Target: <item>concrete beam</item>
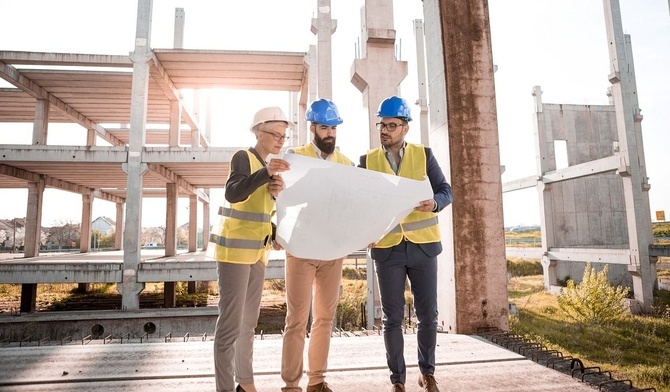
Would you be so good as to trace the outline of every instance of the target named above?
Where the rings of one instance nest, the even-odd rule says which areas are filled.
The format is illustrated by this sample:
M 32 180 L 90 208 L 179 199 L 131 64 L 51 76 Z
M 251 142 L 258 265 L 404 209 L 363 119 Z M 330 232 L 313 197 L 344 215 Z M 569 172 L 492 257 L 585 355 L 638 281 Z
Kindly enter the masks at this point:
M 603 158 L 557 170 L 545 173 L 542 177 L 542 182 L 547 184 L 569 180 L 603 173 L 612 172 L 620 169 L 622 164 L 622 157 L 618 155 L 614 155 L 609 157 Z
M 88 118 L 29 79 L 27 78 L 12 66 L 0 61 L 0 77 L 10 83 L 19 88 L 29 95 L 36 99 L 47 100 L 53 107 L 72 119 L 73 121 L 87 129 L 95 129 L 103 139 L 116 146 L 123 146 L 125 144 L 106 131 L 103 127 Z
M 115 55 L 85 54 L 37 52 L 13 51 L 0 51 L 0 61 L 11 64 L 20 65 L 47 65 L 70 66 L 88 66 L 111 67 L 132 68 L 132 63 L 127 55 Z
M 621 264 L 626 265 L 630 264 L 631 254 L 630 249 L 615 249 L 593 248 L 550 248 L 546 255 L 550 260 L 563 261 L 572 261 L 591 262 L 615 264 Z

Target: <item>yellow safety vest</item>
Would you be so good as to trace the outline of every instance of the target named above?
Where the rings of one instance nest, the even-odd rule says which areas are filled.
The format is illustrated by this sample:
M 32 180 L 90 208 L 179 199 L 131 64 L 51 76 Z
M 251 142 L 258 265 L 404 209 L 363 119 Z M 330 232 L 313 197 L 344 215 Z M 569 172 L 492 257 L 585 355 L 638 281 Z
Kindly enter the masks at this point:
M 318 158 L 320 158 L 313 144 L 309 143 L 309 144 L 298 147 L 297 146 L 294 150 L 296 154 Z M 335 162 L 348 165 L 353 165 L 352 161 L 342 154 L 341 154 L 339 150 L 335 149 L 331 155 L 330 153 L 329 160 Z
M 430 243 L 440 241 L 441 237 L 438 222 L 437 214 L 433 212 L 412 211 L 401 223 L 374 245 L 378 248 L 389 248 L 400 243 L 403 237 L 413 243 Z M 426 156 L 424 146 L 407 143 L 397 176 L 423 181 L 426 175 Z M 367 152 L 367 168 L 373 170 L 390 174 L 395 174 L 382 147 Z
M 217 261 L 241 264 L 253 264 L 260 260 L 266 265 L 268 261 L 268 255 L 271 244 L 268 237 L 272 235 L 271 217 L 273 213 L 275 203 L 266 186 L 262 186 L 257 189 L 244 201 L 233 203 L 228 207 L 222 207 L 218 210 L 222 220 L 220 232 L 210 236 L 210 242 L 214 242 L 214 257 Z M 247 150 L 250 164 L 250 172 L 253 173 L 265 167 L 252 152 Z

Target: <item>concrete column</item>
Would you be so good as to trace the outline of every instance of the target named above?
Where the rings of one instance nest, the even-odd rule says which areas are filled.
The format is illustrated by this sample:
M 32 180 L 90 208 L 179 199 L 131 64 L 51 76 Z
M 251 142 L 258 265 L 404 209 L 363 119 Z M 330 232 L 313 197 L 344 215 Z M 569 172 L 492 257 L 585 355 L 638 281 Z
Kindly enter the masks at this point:
M 532 94 L 534 98 L 534 134 L 536 141 L 537 150 L 536 157 L 536 166 L 538 179 L 537 186 L 539 201 L 539 207 L 541 212 L 540 219 L 542 248 L 543 254 L 541 261 L 543 268 L 544 289 L 550 290 L 552 286 L 558 285 L 557 276 L 557 264 L 555 260 L 550 260 L 547 255 L 550 248 L 555 246 L 554 234 L 553 209 L 554 211 L 551 190 L 551 184 L 546 184 L 541 181 L 542 176 L 546 173 L 556 169 L 556 165 L 553 139 L 553 134 L 547 134 L 546 127 L 542 115 L 543 111 L 542 94 L 541 86 L 534 86 Z
M 428 54 L 426 58 L 429 104 L 429 137 L 433 151 L 447 179 L 451 177 L 449 145 L 447 122 L 446 82 L 443 59 L 444 55 L 442 44 L 442 29 L 440 22 L 438 0 L 424 0 L 424 17 L 425 43 Z M 443 331 L 454 333 L 457 325 L 456 312 L 456 295 L 453 238 L 452 209 L 448 207 L 439 214 L 440 228 L 444 250 L 438 257 L 439 266 L 438 271 L 438 322 Z
M 439 17 L 441 44 L 443 49 L 442 64 L 446 77 L 445 82 L 450 172 L 459 174 L 450 177 L 455 198 L 452 208 L 453 244 L 454 254 L 455 314 L 454 325 L 442 325 L 450 331 L 468 334 L 476 333 L 478 327 L 489 326 L 506 330 L 508 326 L 508 308 L 501 177 L 491 42 L 488 10 L 486 1 L 453 0 L 439 0 L 437 12 L 429 16 L 428 5 L 424 1 L 424 14 L 427 25 L 429 17 Z M 431 103 L 443 98 L 431 95 Z M 441 227 L 450 223 L 441 219 Z M 436 54 L 429 52 L 429 58 Z
M 203 223 L 202 246 L 202 250 L 206 252 L 208 245 L 209 241 L 210 229 L 210 202 L 203 202 Z M 209 188 L 204 190 L 204 191 L 207 196 L 209 201 L 210 192 Z
M 39 255 L 40 244 L 43 195 L 45 187 L 44 179 L 40 179 L 40 181 L 31 183 L 28 184 L 28 198 L 25 227 L 24 248 L 24 258 L 35 257 Z
M 137 274 L 141 258 L 140 249 L 143 176 L 147 169 L 147 164 L 142 162 L 142 156 L 146 135 L 147 106 L 149 73 L 149 63 L 152 53 L 150 46 L 152 6 L 152 0 L 138 0 L 137 24 L 136 28 L 135 49 L 131 56 L 133 67 L 131 107 L 130 138 L 128 156 L 128 162 L 124 165 L 124 169 L 127 174 L 126 223 L 124 233 L 124 251 L 123 282 L 117 287 L 122 296 L 122 310 L 139 310 L 139 294 L 144 288 L 144 283 L 137 282 Z
M 202 92 L 198 89 L 194 90 L 193 116 L 198 124 L 200 123 L 201 100 L 201 96 Z M 191 147 L 200 147 L 200 132 L 198 128 L 193 128 L 195 129 L 191 129 L 191 139 L 190 143 Z
M 95 129 L 87 129 L 87 137 L 86 144 L 88 147 L 95 146 L 97 138 L 96 137 L 97 133 Z
M 86 253 L 90 251 L 91 236 L 92 230 L 91 228 L 92 224 L 92 205 L 93 197 L 90 193 L 88 194 L 82 194 L 82 205 L 81 226 L 80 253 Z
M 375 266 L 374 261 L 371 257 L 368 250 L 366 260 L 366 267 L 367 275 L 366 279 L 367 287 L 367 299 L 366 303 L 367 321 L 367 329 L 381 328 L 381 319 L 382 315 L 381 306 L 381 302 L 378 283 L 375 271 Z
M 179 101 L 170 101 L 170 123 L 168 133 L 168 143 L 170 147 L 178 147 L 180 140 L 180 135 L 181 113 L 182 108 Z
M 184 30 L 185 22 L 185 13 L 184 8 L 175 8 L 174 36 L 173 45 L 174 49 L 182 49 L 183 47 Z
M 317 14 L 317 18 L 312 20 L 311 30 L 317 37 L 318 75 L 318 79 L 317 92 L 318 98 L 332 99 L 332 34 L 336 31 L 337 25 L 337 21 L 331 18 L 331 0 L 317 0 L 318 4 Z
M 418 92 L 418 99 L 417 103 L 420 109 L 419 116 L 421 143 L 427 146 L 431 145 L 429 139 L 428 106 L 426 72 L 426 62 L 424 36 L 424 25 L 422 20 L 416 19 L 414 22 L 414 30 L 416 41 L 417 70 Z
M 178 198 L 178 188 L 176 183 L 166 183 L 166 216 L 165 243 L 165 256 L 173 256 L 177 254 L 176 249 L 176 229 Z
M 37 286 L 37 284 L 22 284 L 21 294 L 20 309 L 20 313 L 34 313 L 36 310 Z
M 309 66 L 308 73 L 308 99 L 307 106 L 318 99 L 317 92 L 318 75 L 317 62 L 317 49 L 315 45 L 310 45 L 308 55 L 306 60 Z M 298 141 L 297 139 L 296 145 L 303 145 L 307 143 L 311 140 L 310 132 L 308 130 L 308 125 L 305 118 L 307 107 L 306 105 L 300 112 Z
M 639 112 L 636 96 L 636 87 L 630 73 L 630 69 L 633 65 L 632 56 L 628 59 L 618 0 L 603 0 L 610 59 L 610 72 L 609 79 L 612 84 L 612 95 L 615 104 L 617 129 L 619 137 L 619 152 L 624 161 L 618 172 L 622 177 L 628 229 L 630 257 L 629 271 L 633 278 L 633 289 L 635 298 L 644 313 L 651 311 L 653 303 L 653 293 L 652 268 L 650 264 L 649 245 L 653 243 L 651 232 L 651 218 L 647 192 L 643 189 L 648 186 L 643 162 L 639 152 L 642 147 L 636 133 L 635 117 Z
M 398 87 L 407 74 L 407 62 L 395 59 L 395 32 L 393 22 L 394 17 L 392 3 L 384 0 L 366 0 L 362 13 L 363 24 L 362 29 L 363 34 L 361 47 L 363 58 L 354 60 L 351 70 L 351 82 L 363 95 L 363 106 L 367 109 L 369 122 L 368 127 L 370 131 L 370 148 L 380 147 L 379 135 L 375 127 L 377 120 L 376 112 L 382 100 L 390 96 L 398 94 Z
M 123 250 L 123 239 L 124 217 L 123 213 L 124 207 L 124 203 L 116 203 L 116 220 L 114 248 L 119 250 Z
M 164 282 L 164 308 L 176 308 L 176 282 Z
M 196 195 L 191 195 L 189 198 L 189 243 L 188 248 L 189 252 L 195 252 L 197 249 L 197 213 L 198 201 Z
M 33 126 L 33 138 L 32 145 L 46 145 L 47 143 L 48 130 L 49 114 L 49 101 L 45 99 L 37 99 L 35 109 L 35 118 Z

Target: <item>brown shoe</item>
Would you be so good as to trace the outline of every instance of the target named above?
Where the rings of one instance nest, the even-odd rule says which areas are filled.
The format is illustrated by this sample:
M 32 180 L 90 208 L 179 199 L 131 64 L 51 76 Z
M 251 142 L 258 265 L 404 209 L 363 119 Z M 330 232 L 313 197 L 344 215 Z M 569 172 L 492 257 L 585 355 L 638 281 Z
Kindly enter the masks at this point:
M 397 382 L 392 385 L 391 392 L 405 392 L 405 388 L 404 384 L 400 382 Z
M 418 383 L 420 387 L 422 387 L 424 392 L 439 392 L 439 390 L 437 386 L 437 383 L 432 373 L 429 373 L 424 375 L 420 375 L 419 378 Z
M 318 384 L 312 385 L 308 385 L 306 391 L 307 392 L 334 392 L 328 387 L 327 383 L 323 382 Z

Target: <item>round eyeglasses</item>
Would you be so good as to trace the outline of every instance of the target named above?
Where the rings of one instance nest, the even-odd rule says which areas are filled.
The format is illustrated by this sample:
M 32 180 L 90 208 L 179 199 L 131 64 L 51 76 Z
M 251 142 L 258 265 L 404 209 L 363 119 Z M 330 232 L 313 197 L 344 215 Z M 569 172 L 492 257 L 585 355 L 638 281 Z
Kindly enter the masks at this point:
M 265 131 L 260 131 L 262 132 L 271 135 L 275 141 L 282 141 L 282 143 L 284 143 L 291 137 L 289 136 L 282 135 L 274 132 Z

